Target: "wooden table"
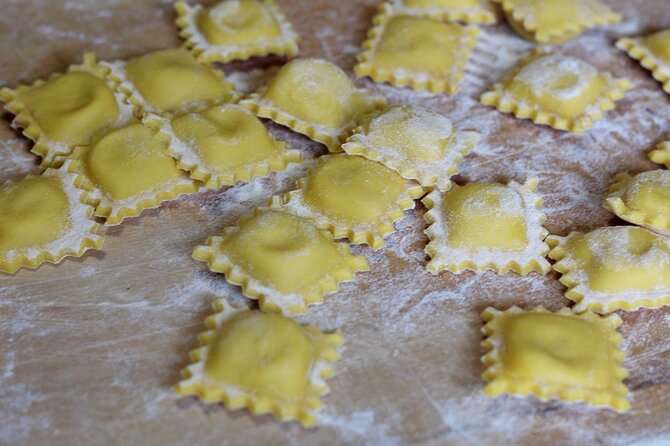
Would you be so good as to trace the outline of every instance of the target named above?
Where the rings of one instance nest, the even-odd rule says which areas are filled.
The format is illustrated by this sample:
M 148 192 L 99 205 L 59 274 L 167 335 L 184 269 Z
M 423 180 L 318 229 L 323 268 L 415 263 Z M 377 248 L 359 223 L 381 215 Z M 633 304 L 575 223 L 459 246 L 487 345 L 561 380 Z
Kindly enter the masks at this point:
M 244 411 L 231 412 L 219 405 L 205 406 L 194 399 L 177 399 L 172 390 L 214 300 L 226 296 L 237 306 L 245 303 L 240 291 L 190 258 L 191 248 L 278 192 L 290 190 L 314 157 L 326 152 L 320 145 L 273 125 L 273 133 L 304 152 L 308 161 L 290 171 L 235 188 L 186 197 L 103 232 L 107 238 L 104 251 L 0 278 L 0 443 L 8 445 L 181 444 L 460 444 L 670 444 L 670 308 L 621 313 L 633 410 L 623 415 L 578 404 L 541 403 L 531 398 L 488 398 L 481 393 L 480 311 L 490 305 L 503 309 L 515 304 L 527 308 L 542 304 L 554 310 L 569 304 L 555 275 L 442 274 L 435 278 L 425 271 L 423 207 L 408 213 L 384 249 L 377 252 L 358 246 L 355 251 L 368 257 L 373 271 L 361 275 L 299 320 L 344 332 L 346 344 L 319 428 L 304 430 L 294 423 L 283 425 L 270 416 L 253 417 Z M 487 28 L 480 39 L 461 93 L 453 97 L 435 96 L 358 81 L 395 103 L 418 103 L 446 113 L 458 126 L 480 130 L 484 141 L 466 161 L 457 182 L 523 180 L 529 175 L 539 176 L 549 232 L 560 235 L 610 224 L 622 224 L 600 206 L 615 173 L 625 170 L 636 172 L 657 168 L 645 156 L 670 128 L 670 100 L 648 73 L 611 45 L 616 38 L 670 27 L 668 0 L 609 0 L 626 20 L 607 31 L 590 32 L 560 48 L 567 53 L 583 57 L 598 67 L 633 79 L 636 88 L 594 129 L 581 138 L 516 120 L 477 103 L 477 98 L 531 46 L 502 25 Z M 94 50 L 102 60 L 124 58 L 179 44 L 169 0 L 3 0 L 0 18 L 0 86 L 32 81 L 79 61 L 84 51 Z M 350 74 L 377 1 L 284 0 L 279 2 L 302 37 L 301 54 L 333 60 Z M 39 172 L 27 140 L 12 133 L 7 115 L 0 123 L 0 181 Z M 271 58 L 224 67 L 241 88 L 253 89 L 275 71 L 281 60 Z

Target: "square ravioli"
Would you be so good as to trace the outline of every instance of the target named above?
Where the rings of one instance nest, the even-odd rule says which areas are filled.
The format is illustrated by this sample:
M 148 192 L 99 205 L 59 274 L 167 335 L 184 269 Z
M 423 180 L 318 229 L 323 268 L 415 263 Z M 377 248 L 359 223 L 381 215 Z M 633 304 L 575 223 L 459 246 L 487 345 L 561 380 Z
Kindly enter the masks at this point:
M 106 219 L 106 225 L 118 225 L 126 218 L 138 216 L 143 210 L 158 207 L 161 202 L 175 199 L 182 194 L 196 192 L 199 184 L 188 177 L 185 172 L 178 168 L 174 159 L 167 154 L 165 141 L 158 137 L 156 130 L 137 122 L 133 123 L 103 135 L 89 145 L 76 147 L 66 165 L 77 171 L 83 178 L 82 182 L 90 191 L 86 200 L 95 207 L 95 215 Z
M 237 98 L 232 83 L 228 82 L 221 71 L 200 64 L 190 52 L 182 48 L 175 48 L 157 51 L 126 61 L 107 62 L 101 63 L 109 69 L 109 77 L 118 85 L 118 89 L 125 95 L 127 101 L 134 106 L 137 116 L 141 117 L 146 112 L 162 114 L 196 110 L 213 105 L 232 101 Z
M 557 261 L 553 266 L 554 270 L 562 274 L 560 280 L 567 288 L 565 296 L 576 303 L 572 310 L 579 312 L 587 310 L 605 314 L 619 309 L 634 310 L 641 308 L 656 308 L 670 304 L 670 247 L 665 238 L 646 229 L 632 226 L 601 227 L 588 233 L 573 232 L 566 237 L 551 236 L 546 240 L 552 248 L 548 256 Z
M 227 281 L 240 286 L 247 297 L 258 300 L 261 310 L 289 314 L 300 314 L 305 313 L 308 305 L 322 302 L 324 294 L 336 291 L 340 283 L 352 279 L 355 272 L 370 269 L 364 257 L 351 255 L 348 245 L 334 242 L 331 233 L 319 229 L 310 221 L 297 217 L 275 208 L 256 208 L 252 216 L 239 219 L 237 226 L 225 228 L 221 236 L 210 237 L 205 244 L 194 249 L 193 258 L 206 263 L 211 271 L 224 274 Z
M 380 249 L 384 244 L 384 238 L 395 231 L 394 224 L 404 217 L 404 210 L 414 208 L 414 199 L 424 196 L 424 190 L 417 184 L 404 179 L 395 172 L 380 164 L 362 157 L 345 155 L 320 156 L 315 167 L 298 184 L 299 189 L 288 193 L 283 198 L 275 197 L 273 203 L 291 214 L 314 221 L 319 228 L 328 230 L 333 233 L 334 239 L 346 238 L 355 243 L 367 243 L 374 249 Z
M 325 60 L 308 58 L 293 60 L 282 67 L 268 85 L 241 102 L 260 117 L 270 119 L 327 146 L 330 152 L 339 152 L 341 145 L 363 116 L 386 105 L 384 98 L 370 96 L 365 90 L 355 88 L 353 83 L 339 67 Z
M 495 2 L 501 4 L 509 24 L 518 34 L 529 40 L 545 44 L 558 44 L 570 40 L 590 28 L 618 23 L 621 19 L 620 15 L 612 10 L 606 3 L 600 0 L 492 0 Z
M 287 149 L 285 143 L 272 138 L 263 123 L 250 111 L 238 105 L 225 104 L 211 107 L 200 112 L 193 112 L 165 118 L 154 115 L 146 115 L 143 121 L 146 125 L 159 131 L 162 138 L 166 139 L 168 153 L 177 160 L 178 167 L 189 172 L 192 179 L 202 181 L 207 188 L 217 189 L 223 186 L 234 186 L 237 181 L 248 181 L 257 176 L 267 176 L 272 171 L 285 170 L 289 163 L 301 161 L 302 157 L 298 151 Z
M 483 104 L 493 106 L 503 113 L 512 113 L 517 119 L 530 119 L 537 124 L 549 125 L 554 128 L 580 134 L 593 127 L 594 121 L 604 118 L 604 111 L 615 109 L 615 102 L 623 97 L 625 92 L 633 86 L 627 78 L 615 78 L 609 73 L 599 73 L 595 67 L 580 59 L 564 55 L 547 53 L 542 50 L 535 50 L 525 58 L 488 92 L 484 93 L 480 99 Z
M 368 38 L 363 45 L 364 50 L 358 57 L 358 63 L 355 67 L 355 73 L 360 77 L 368 76 L 376 82 L 387 82 L 395 86 L 406 86 L 415 90 L 426 90 L 432 93 L 441 93 L 454 94 L 459 90 L 468 60 L 475 45 L 479 31 L 476 27 L 445 23 L 428 18 L 409 15 L 395 14 L 392 8 L 388 7 L 386 12 L 375 17 L 373 26 L 368 33 Z
M 603 206 L 622 219 L 632 223 L 662 234 L 670 235 L 670 170 L 655 170 L 649 172 L 645 172 L 632 176 L 626 173 L 619 174 L 610 189 L 610 193 Z
M 0 100 L 6 103 L 5 108 L 15 115 L 12 126 L 16 128 L 23 128 L 23 134 L 34 142 L 31 151 L 41 158 L 41 167 L 59 167 L 56 158 L 69 155 L 75 146 L 89 143 L 91 139 L 101 132 L 124 125 L 133 118 L 133 108 L 124 102 L 122 94 L 115 92 L 114 85 L 106 80 L 107 70 L 97 63 L 94 53 L 85 53 L 82 64 L 69 66 L 66 73 L 55 73 L 46 80 L 39 80 L 30 85 L 21 85 L 14 89 L 4 88 L 0 91 Z
M 456 273 L 466 270 L 480 271 L 489 269 L 499 273 L 511 271 L 524 275 L 534 271 L 545 274 L 552 268 L 545 257 L 550 248 L 544 241 L 548 233 L 542 225 L 546 217 L 539 210 L 543 201 L 536 193 L 538 180 L 530 177 L 523 186 L 513 181 L 506 185 L 495 183 L 473 183 L 462 186 L 455 185 L 447 192 L 433 191 L 422 200 L 429 211 L 423 216 L 429 226 L 425 232 L 430 241 L 424 250 L 430 259 L 426 267 L 430 273 L 437 274 L 445 270 Z
M 294 57 L 298 52 L 298 36 L 274 0 L 225 0 L 208 7 L 199 5 L 191 6 L 186 2 L 179 0 L 174 5 L 178 16 L 175 23 L 180 31 L 180 36 L 186 40 L 185 44 L 201 62 L 207 63 L 216 62 L 226 62 L 270 55 Z
M 620 49 L 626 51 L 631 58 L 638 60 L 644 68 L 651 71 L 654 78 L 662 84 L 664 91 L 670 94 L 670 28 L 650 35 L 645 37 L 634 37 L 630 38 L 626 37 L 619 39 L 615 45 Z
M 438 20 L 449 22 L 458 22 L 478 24 L 491 24 L 496 22 L 496 17 L 492 6 L 489 0 L 389 0 L 381 4 L 381 14 L 389 14 L 389 6 L 395 11 L 400 14 L 428 17 Z
M 381 163 L 400 174 L 403 178 L 418 181 L 423 187 L 436 187 L 444 192 L 452 186 L 450 178 L 458 173 L 458 165 L 463 161 L 463 157 L 470 151 L 479 139 L 478 133 L 473 131 L 457 131 L 448 118 L 432 111 L 418 106 L 405 105 L 391 107 L 365 119 L 349 138 L 342 148 L 348 154 L 362 156 Z
M 482 359 L 487 368 L 483 375 L 487 383 L 484 392 L 493 397 L 505 393 L 518 396 L 533 395 L 544 401 L 551 399 L 567 401 L 581 401 L 596 406 L 608 408 L 621 412 L 629 410 L 628 390 L 622 381 L 629 375 L 621 365 L 625 355 L 619 348 L 622 339 L 615 329 L 623 323 L 617 315 L 602 317 L 590 312 L 575 314 L 565 307 L 554 314 L 541 307 L 526 311 L 514 307 L 502 312 L 489 307 L 481 314 L 485 324 L 481 331 L 486 335 L 482 345 L 487 352 Z
M 79 187 L 80 181 L 79 177 L 63 167 L 57 170 L 48 169 L 40 176 L 29 176 L 18 182 L 7 182 L 0 185 L 0 272 L 13 273 L 22 267 L 36 268 L 44 262 L 58 263 L 67 256 L 80 257 L 89 249 L 101 249 L 104 239 L 96 234 L 99 225 L 92 220 L 93 208 L 82 201 L 87 192 Z
M 230 411 L 245 408 L 257 415 L 271 413 L 283 421 L 298 420 L 305 428 L 317 423 L 318 411 L 322 405 L 321 397 L 330 392 L 325 380 L 335 375 L 332 365 L 339 357 L 339 346 L 344 342 L 340 332 L 324 333 L 314 326 L 304 326 L 285 316 L 257 311 L 233 309 L 223 299 L 215 303 L 216 313 L 207 319 L 209 330 L 199 336 L 201 347 L 191 352 L 192 364 L 181 371 L 183 378 L 176 386 L 175 391 L 181 396 L 196 395 L 205 403 L 223 403 Z
M 670 132 L 666 136 L 666 140 L 658 144 L 657 148 L 649 153 L 649 159 L 657 164 L 661 164 L 665 165 L 665 167 L 670 169 Z

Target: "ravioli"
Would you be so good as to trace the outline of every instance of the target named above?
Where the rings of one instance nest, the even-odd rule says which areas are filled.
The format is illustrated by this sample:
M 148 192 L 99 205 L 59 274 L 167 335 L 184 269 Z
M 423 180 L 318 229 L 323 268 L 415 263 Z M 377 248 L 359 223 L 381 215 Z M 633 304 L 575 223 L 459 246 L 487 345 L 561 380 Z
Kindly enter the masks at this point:
M 640 308 L 657 308 L 670 303 L 670 248 L 664 238 L 643 228 L 628 226 L 602 227 L 587 233 L 573 232 L 566 237 L 551 236 L 546 240 L 552 248 L 548 256 L 557 261 L 553 266 L 554 270 L 562 274 L 560 280 L 567 288 L 565 296 L 576 303 L 573 310 L 580 311 L 588 310 L 604 314 L 620 309 L 633 310 Z
M 347 238 L 354 243 L 367 243 L 374 249 L 379 249 L 384 245 L 383 238 L 395 231 L 394 223 L 403 218 L 403 211 L 414 207 L 414 199 L 423 195 L 424 191 L 419 185 L 410 183 L 391 170 L 380 164 L 362 157 L 345 155 L 321 156 L 316 165 L 305 178 L 299 181 L 299 189 L 288 193 L 283 199 L 276 197 L 273 202 L 292 214 L 314 221 L 318 227 L 332 232 L 335 238 Z
M 177 160 L 178 167 L 189 172 L 192 178 L 203 182 L 207 188 L 217 189 L 223 186 L 233 186 L 239 181 L 248 181 L 257 176 L 267 176 L 270 172 L 286 169 L 289 163 L 301 161 L 302 157 L 298 151 L 287 149 L 285 143 L 274 139 L 260 120 L 248 110 L 238 105 L 225 104 L 211 107 L 202 111 L 183 114 L 172 118 L 163 118 L 156 115 L 147 115 L 144 120 L 145 124 L 158 130 L 168 141 L 168 153 Z
M 505 113 L 511 113 L 519 119 L 530 119 L 537 124 L 549 125 L 554 128 L 580 134 L 593 127 L 595 121 L 604 118 L 604 112 L 615 109 L 615 101 L 620 100 L 633 85 L 627 78 L 615 78 L 609 73 L 600 73 L 591 65 L 580 59 L 564 55 L 547 53 L 542 50 L 536 50 L 523 60 L 507 75 L 489 91 L 482 95 L 481 102 L 486 105 L 490 105 Z
M 371 96 L 364 90 L 355 88 L 352 82 L 340 68 L 330 62 L 320 59 L 296 59 L 283 66 L 267 86 L 240 103 L 250 109 L 260 117 L 270 119 L 327 146 L 331 152 L 341 151 L 341 145 L 357 124 L 365 115 L 385 106 L 384 98 Z
M 178 17 L 176 21 L 181 37 L 185 39 L 185 44 L 201 62 L 207 63 L 216 62 L 227 62 L 271 55 L 294 57 L 298 52 L 298 36 L 290 23 L 273 0 L 225 0 L 208 7 L 199 5 L 191 6 L 185 1 L 175 1 L 175 7 Z
M 340 332 L 324 333 L 313 326 L 304 326 L 285 316 L 257 311 L 237 310 L 230 307 L 224 299 L 215 303 L 216 313 L 206 320 L 210 330 L 200 335 L 201 347 L 191 352 L 193 363 L 182 371 L 183 379 L 175 386 L 179 395 L 197 395 L 206 403 L 222 402 L 230 410 L 246 408 L 254 414 L 272 413 L 282 421 L 298 420 L 305 428 L 316 423 L 319 409 L 322 405 L 321 397 L 330 391 L 325 380 L 335 374 L 332 365 L 339 357 L 338 347 L 344 341 Z
M 544 240 L 548 233 L 542 226 L 545 217 L 539 210 L 543 201 L 535 192 L 538 184 L 536 178 L 529 178 L 524 186 L 514 182 L 505 185 L 494 183 L 472 183 L 461 186 L 456 185 L 448 192 L 433 191 L 422 200 L 428 209 L 424 217 L 430 227 L 425 231 L 430 241 L 424 250 L 431 259 L 426 267 L 433 275 L 445 270 L 456 273 L 466 270 L 492 270 L 499 273 L 511 271 L 524 275 L 534 271 L 546 274 L 551 268 L 545 257 L 549 249 Z
M 324 295 L 337 290 L 339 283 L 353 278 L 354 272 L 369 270 L 366 258 L 352 255 L 346 245 L 333 242 L 331 233 L 318 229 L 312 222 L 296 217 L 279 209 L 257 208 L 252 216 L 240 219 L 237 226 L 226 228 L 221 236 L 211 237 L 204 245 L 196 247 L 193 252 L 194 259 L 207 263 L 210 270 L 224 274 L 229 282 L 241 286 L 245 295 L 259 301 L 260 308 L 264 311 L 297 314 L 304 313 L 308 305 L 322 302 Z
M 442 22 L 428 18 L 410 15 L 395 14 L 392 8 L 375 18 L 375 25 L 368 33 L 368 38 L 363 45 L 364 50 L 358 57 L 358 63 L 354 69 L 358 77 L 368 76 L 376 82 L 387 82 L 395 86 L 406 86 L 415 90 L 426 90 L 432 93 L 441 93 L 454 94 L 459 90 L 466 66 L 479 32 L 478 28 Z
M 630 57 L 639 61 L 642 66 L 651 72 L 654 78 L 662 84 L 665 91 L 670 94 L 670 28 L 644 37 L 634 37 L 630 38 L 626 37 L 619 39 L 616 44 L 618 48 L 627 52 Z
M 615 314 L 604 317 L 588 312 L 576 314 L 565 308 L 557 312 L 550 312 L 541 307 L 526 311 L 513 307 L 505 311 L 488 308 L 482 314 L 485 324 L 482 330 L 486 337 L 482 344 L 487 352 L 482 359 L 487 368 L 483 375 L 487 383 L 484 392 L 489 395 L 511 394 L 516 396 L 533 395 L 544 401 L 551 399 L 573 402 L 578 401 L 623 412 L 629 409 L 628 390 L 622 380 L 629 375 L 621 365 L 625 355 L 619 348 L 622 338 L 616 331 L 623 321 Z

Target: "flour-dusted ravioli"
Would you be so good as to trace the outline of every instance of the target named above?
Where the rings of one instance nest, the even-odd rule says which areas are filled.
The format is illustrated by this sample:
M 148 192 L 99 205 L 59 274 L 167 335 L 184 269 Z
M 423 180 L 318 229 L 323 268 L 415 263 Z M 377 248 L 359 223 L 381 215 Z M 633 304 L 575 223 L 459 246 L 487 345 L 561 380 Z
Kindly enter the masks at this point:
M 496 17 L 491 4 L 489 0 L 390 0 L 381 4 L 381 10 L 382 14 L 387 14 L 390 6 L 396 13 L 426 17 L 449 22 L 457 21 L 467 23 L 472 23 L 491 24 L 496 22 Z
M 651 71 L 654 78 L 662 84 L 665 91 L 670 94 L 670 28 L 645 37 L 622 38 L 617 41 L 616 45 L 618 48 L 627 52 L 631 58 L 638 60 L 643 67 Z
M 284 170 L 292 162 L 299 162 L 302 158 L 298 151 L 286 149 L 286 144 L 273 138 L 259 119 L 247 109 L 237 105 L 225 104 L 211 107 L 200 112 L 193 112 L 171 117 L 160 117 L 156 115 L 146 115 L 144 121 L 146 125 L 159 130 L 161 137 L 167 141 L 168 153 L 176 159 L 178 167 L 189 172 L 192 178 L 203 182 L 207 188 L 216 189 L 224 185 L 232 186 L 239 181 L 249 181 L 256 176 L 266 176 L 272 171 Z
M 618 346 L 623 339 L 616 331 L 623 321 L 615 313 L 604 318 L 590 312 L 575 314 L 565 307 L 557 312 L 550 312 L 540 306 L 528 311 L 513 307 L 505 311 L 488 308 L 481 314 L 485 324 L 482 329 L 485 338 L 482 344 L 486 352 L 482 359 L 487 368 L 483 375 L 487 383 L 484 392 L 492 396 L 510 394 L 518 396 L 533 395 L 544 401 L 552 399 L 567 401 L 578 401 L 622 412 L 629 409 L 628 390 L 623 381 L 629 375 L 621 364 L 625 356 Z
M 162 114 L 205 108 L 212 105 L 231 101 L 237 99 L 232 83 L 228 82 L 221 71 L 200 64 L 190 52 L 182 48 L 173 48 L 154 52 L 126 61 L 107 62 L 101 63 L 109 69 L 109 77 L 118 85 L 118 89 L 126 96 L 126 100 L 135 107 L 137 116 L 140 117 L 146 112 Z
M 174 3 L 177 16 L 176 24 L 180 31 L 180 36 L 186 40 L 185 44 L 201 62 L 207 63 L 216 62 L 227 62 L 235 60 L 246 60 L 252 57 L 265 56 L 272 54 L 293 57 L 298 54 L 298 36 L 274 0 L 225 0 L 208 7 L 199 5 L 191 6 L 186 2 L 180 0 Z
M 513 181 L 506 185 L 494 183 L 473 183 L 462 186 L 455 185 L 447 192 L 434 191 L 422 200 L 428 209 L 424 217 L 430 227 L 425 231 L 430 241 L 425 250 L 431 259 L 426 267 L 433 275 L 445 270 L 457 273 L 467 270 L 492 270 L 499 273 L 511 271 L 524 275 L 534 271 L 545 274 L 552 268 L 545 257 L 550 248 L 544 241 L 548 233 L 542 225 L 546 217 L 539 211 L 543 201 L 536 193 L 538 180 L 530 177 L 523 186 Z
M 604 118 L 604 111 L 615 109 L 615 102 L 623 97 L 625 92 L 633 86 L 627 78 L 615 78 L 609 73 L 599 73 L 595 67 L 580 59 L 564 55 L 547 53 L 541 50 L 535 50 L 489 91 L 482 95 L 481 103 L 495 107 L 501 112 L 514 114 L 518 119 L 529 119 L 538 124 L 544 124 L 560 130 L 565 130 L 579 134 L 592 127 L 594 121 Z
M 364 50 L 358 57 L 358 63 L 355 67 L 355 72 L 359 77 L 368 76 L 376 82 L 387 82 L 395 86 L 406 86 L 416 90 L 426 90 L 433 93 L 455 94 L 459 89 L 469 57 L 475 44 L 479 31 L 476 27 L 445 23 L 429 18 L 400 14 L 396 14 L 391 6 L 387 6 L 386 11 L 375 17 L 373 26 L 368 33 L 368 38 L 363 45 Z
M 558 44 L 570 40 L 590 28 L 618 23 L 621 19 L 620 15 L 615 12 L 602 0 L 493 0 L 501 5 L 506 15 L 509 24 L 522 36 L 535 42 L 547 44 Z
M 653 150 L 649 153 L 649 157 L 653 162 L 664 165 L 670 169 L 670 133 L 666 135 L 666 140 L 660 143 L 655 150 Z
M 214 306 L 217 312 L 206 321 L 209 330 L 199 336 L 201 347 L 191 352 L 192 364 L 182 370 L 183 379 L 177 384 L 175 390 L 180 396 L 196 395 L 206 403 L 223 403 L 229 410 L 248 409 L 254 414 L 272 413 L 282 421 L 297 420 L 306 428 L 318 422 L 318 412 L 322 405 L 321 397 L 330 392 L 326 380 L 334 375 L 333 363 L 339 358 L 339 346 L 344 342 L 340 332 L 324 333 L 314 326 L 304 326 L 282 315 L 244 309 L 234 309 L 224 300 L 218 300 Z
M 118 225 L 124 218 L 137 216 L 144 210 L 158 207 L 161 202 L 176 199 L 180 194 L 197 192 L 198 183 L 188 177 L 185 172 L 178 168 L 174 159 L 168 155 L 166 142 L 157 136 L 156 130 L 137 122 L 132 123 L 102 136 L 89 145 L 75 148 L 67 164 L 83 176 L 85 186 L 92 191 L 87 196 L 87 201 L 95 207 L 95 215 L 106 219 L 106 225 Z
M 603 206 L 612 212 L 620 218 L 627 221 L 663 234 L 670 235 L 670 170 L 655 170 L 649 172 L 645 172 L 634 176 L 624 173 L 617 175 L 615 182 L 610 189 L 610 193 Z
M 282 200 L 278 197 L 273 198 L 273 203 L 293 214 L 314 221 L 318 227 L 332 232 L 335 238 L 347 238 L 354 243 L 366 243 L 376 250 L 384 245 L 383 238 L 395 231 L 394 223 L 403 218 L 403 211 L 414 208 L 414 199 L 424 196 L 424 190 L 418 184 L 405 180 L 392 170 L 380 164 L 362 157 L 343 155 L 322 156 L 307 176 L 298 182 L 299 189 L 286 194 Z
M 308 305 L 322 302 L 324 295 L 337 290 L 339 283 L 352 279 L 355 272 L 370 269 L 364 257 L 352 255 L 347 245 L 334 242 L 331 233 L 319 229 L 310 221 L 292 215 L 279 209 L 260 208 L 254 210 L 253 216 L 241 218 L 236 226 L 225 228 L 221 236 L 210 237 L 205 245 L 196 247 L 193 252 L 193 258 L 207 263 L 210 270 L 219 273 L 223 273 L 229 282 L 241 286 L 245 295 L 253 299 L 258 299 L 261 310 L 289 314 L 300 314 L 305 312 Z
M 44 262 L 58 263 L 67 256 L 80 257 L 89 249 L 101 249 L 104 239 L 96 234 L 99 225 L 92 220 L 93 208 L 83 201 L 87 192 L 79 187 L 80 177 L 63 167 L 57 170 L 48 168 L 42 176 L 29 176 L 20 181 L 0 184 L 0 272 L 14 273 L 22 267 L 35 268 Z
M 114 91 L 114 85 L 106 80 L 107 70 L 97 63 L 94 53 L 86 53 L 81 65 L 71 65 L 64 74 L 54 74 L 46 80 L 39 80 L 30 85 L 21 85 L 14 89 L 3 88 L 0 92 L 0 100 L 6 103 L 5 108 L 16 116 L 11 124 L 17 128 L 23 128 L 23 134 L 35 143 L 31 151 L 42 158 L 41 167 L 58 167 L 57 157 L 69 155 L 76 145 L 87 144 L 95 135 L 112 128 L 124 125 L 133 118 L 133 108 L 124 102 L 123 95 Z
M 655 308 L 670 304 L 670 248 L 666 239 L 646 229 L 630 226 L 616 226 L 599 228 L 588 233 L 573 232 L 566 237 L 551 236 L 546 241 L 552 248 L 548 256 L 557 261 L 552 267 L 562 275 L 560 281 L 568 288 L 564 296 L 576 303 L 573 309 L 578 312 L 589 310 L 605 314 L 619 309 L 632 310 L 640 308 Z
M 397 172 L 404 178 L 418 181 L 423 187 L 435 187 L 445 192 L 451 187 L 450 177 L 458 173 L 458 165 L 479 139 L 479 135 L 473 131 L 457 131 L 447 117 L 418 106 L 405 105 L 392 107 L 378 114 L 366 118 L 342 147 L 347 154 L 360 155 L 383 164 Z
M 283 66 L 268 85 L 241 102 L 245 106 L 261 117 L 270 119 L 327 146 L 331 152 L 339 152 L 341 145 L 363 116 L 385 106 L 385 99 L 371 96 L 364 90 L 355 88 L 352 82 L 340 68 L 324 59 L 295 59 Z

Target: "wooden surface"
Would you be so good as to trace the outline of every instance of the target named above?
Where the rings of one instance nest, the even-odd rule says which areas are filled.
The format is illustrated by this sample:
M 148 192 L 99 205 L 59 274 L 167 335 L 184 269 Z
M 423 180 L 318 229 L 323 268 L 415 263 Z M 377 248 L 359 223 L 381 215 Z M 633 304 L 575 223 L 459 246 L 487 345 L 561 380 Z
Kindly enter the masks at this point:
M 328 330 L 341 328 L 347 341 L 327 398 L 321 427 L 310 430 L 214 405 L 206 407 L 194 399 L 179 399 L 171 392 L 215 298 L 228 297 L 236 306 L 245 304 L 238 289 L 189 258 L 192 248 L 274 194 L 291 189 L 311 159 L 326 152 L 320 145 L 272 125 L 273 133 L 303 151 L 309 161 L 282 174 L 231 189 L 188 196 L 103 233 L 108 237 L 104 251 L 0 278 L 0 443 L 8 445 L 141 444 L 145 445 L 208 444 L 466 444 L 670 444 L 670 308 L 621 313 L 633 410 L 623 415 L 578 404 L 542 403 L 530 398 L 489 398 L 481 394 L 480 312 L 489 305 L 502 309 L 515 304 L 528 308 L 541 304 L 553 309 L 569 305 L 556 275 L 443 274 L 435 278 L 425 271 L 423 207 L 408 213 L 385 248 L 375 253 L 358 246 L 355 251 L 368 257 L 372 268 L 300 319 Z M 670 27 L 668 0 L 609 0 L 626 17 L 623 23 L 606 31 L 590 32 L 559 49 L 587 59 L 598 67 L 633 79 L 635 87 L 611 114 L 583 137 L 577 137 L 512 119 L 477 103 L 477 98 L 530 47 L 503 25 L 486 28 L 470 65 L 462 92 L 454 97 L 434 96 L 357 81 L 397 103 L 418 103 L 446 113 L 458 126 L 480 130 L 484 141 L 466 161 L 458 181 L 524 180 L 527 175 L 538 175 L 550 232 L 559 235 L 609 224 L 622 224 L 600 207 L 614 174 L 625 169 L 635 172 L 657 168 L 644 156 L 670 127 L 670 101 L 649 74 L 611 45 L 617 37 Z M 93 50 L 104 60 L 129 57 L 178 44 L 169 0 L 2 0 L 0 20 L 0 85 L 11 86 L 43 77 L 79 61 L 84 51 Z M 301 54 L 330 59 L 350 73 L 375 8 L 376 1 L 279 0 L 302 38 Z M 15 179 L 38 170 L 27 141 L 11 132 L 8 115 L 0 123 L 0 180 Z M 274 72 L 281 60 L 267 59 L 224 67 L 242 87 L 253 88 Z

